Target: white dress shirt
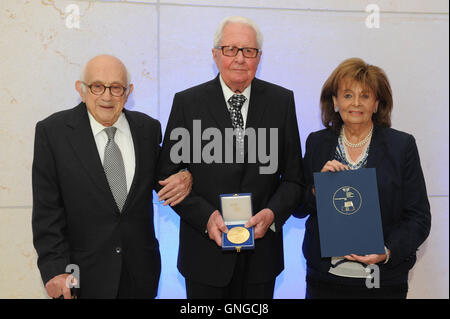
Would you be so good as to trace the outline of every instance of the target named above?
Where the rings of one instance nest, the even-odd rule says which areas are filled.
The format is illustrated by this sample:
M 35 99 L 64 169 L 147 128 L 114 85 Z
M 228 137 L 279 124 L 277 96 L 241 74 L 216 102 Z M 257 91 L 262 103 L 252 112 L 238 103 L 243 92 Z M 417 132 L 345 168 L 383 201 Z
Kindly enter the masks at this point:
M 246 120 L 248 112 L 250 95 L 251 91 L 251 83 L 241 94 L 245 96 L 246 100 L 243 105 L 241 109 L 241 113 L 243 118 L 244 126 L 244 130 L 246 126 Z M 220 75 L 220 77 L 219 75 L 221 85 L 227 106 L 230 111 L 230 105 L 228 101 L 235 93 L 227 86 Z
M 244 126 L 244 131 L 246 127 L 246 121 L 249 107 L 249 103 L 251 90 L 251 83 L 249 86 L 245 88 L 243 92 L 241 94 L 245 96 L 246 100 L 243 105 L 241 109 L 241 113 L 243 118 Z M 219 77 L 223 93 L 228 110 L 230 110 L 230 105 L 228 101 L 235 93 L 228 87 L 222 78 L 221 74 Z M 274 232 L 276 231 L 275 225 L 274 221 L 269 228 Z
M 112 125 L 117 128 L 117 130 L 114 139 L 121 152 L 124 163 L 127 187 L 127 191 L 129 193 L 134 176 L 135 170 L 135 155 L 134 146 L 129 124 L 123 112 L 122 111 L 117 121 Z M 106 127 L 96 121 L 89 111 L 88 112 L 90 124 L 102 164 L 103 166 L 105 148 L 108 140 L 106 132 L 104 130 Z

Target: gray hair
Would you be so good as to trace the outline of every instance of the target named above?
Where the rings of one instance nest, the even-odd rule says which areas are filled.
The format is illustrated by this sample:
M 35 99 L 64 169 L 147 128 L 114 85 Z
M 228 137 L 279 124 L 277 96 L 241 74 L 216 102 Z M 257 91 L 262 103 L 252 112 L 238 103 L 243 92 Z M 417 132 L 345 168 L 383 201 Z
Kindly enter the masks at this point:
M 223 34 L 223 31 L 225 27 L 228 23 L 239 23 L 244 24 L 249 26 L 254 30 L 256 34 L 256 38 L 258 49 L 262 49 L 263 40 L 263 36 L 257 24 L 250 19 L 245 17 L 239 16 L 231 16 L 224 19 L 223 19 L 218 28 L 214 36 L 214 48 L 218 47 L 222 38 Z
M 87 66 L 90 61 L 89 59 L 89 61 L 85 63 L 81 70 L 79 77 L 79 80 L 83 82 L 85 82 L 85 75 Z M 131 82 L 131 74 L 128 70 L 125 65 L 124 65 L 126 72 L 127 79 L 126 80 L 127 86 L 128 88 Z M 86 88 L 84 84 L 83 83 L 82 88 L 83 92 L 86 92 Z

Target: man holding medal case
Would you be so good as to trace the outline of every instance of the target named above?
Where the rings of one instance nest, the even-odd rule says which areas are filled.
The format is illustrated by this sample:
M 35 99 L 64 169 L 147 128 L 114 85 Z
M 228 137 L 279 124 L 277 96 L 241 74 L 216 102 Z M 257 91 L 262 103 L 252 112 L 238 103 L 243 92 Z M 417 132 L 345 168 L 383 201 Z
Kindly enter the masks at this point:
M 243 249 L 254 249 L 254 227 L 249 225 L 248 220 L 252 219 L 252 214 L 251 194 L 223 194 L 225 195 L 220 195 L 222 216 L 228 230 L 222 233 L 222 249 L 227 250 L 235 250 L 239 252 Z
M 226 298 L 273 298 L 275 280 L 284 268 L 282 226 L 302 199 L 304 188 L 300 141 L 296 116 L 293 92 L 279 86 L 254 78 L 262 52 L 262 35 L 253 21 L 242 17 L 230 17 L 222 21 L 215 35 L 212 55 L 220 74 L 213 80 L 175 94 L 159 162 L 159 179 L 185 168 L 193 175 L 193 189 L 183 202 L 173 208 L 180 217 L 180 234 L 178 260 L 178 269 L 185 278 L 187 298 L 221 299 Z M 261 168 L 268 165 L 258 158 L 255 162 L 249 160 L 252 148 L 256 147 L 243 136 L 243 161 L 213 161 L 193 161 L 195 150 L 191 152 L 189 161 L 174 162 L 172 156 L 172 148 L 176 149 L 180 141 L 171 139 L 171 133 L 178 128 L 189 132 L 189 143 L 193 145 L 195 120 L 200 120 L 202 129 L 213 128 L 220 131 L 222 140 L 222 154 L 226 154 L 226 130 L 237 129 L 247 132 L 252 128 L 256 133 L 256 142 L 265 134 L 266 145 L 276 146 L 276 151 L 271 154 L 278 165 L 272 173 L 261 173 Z M 221 194 L 247 194 L 251 193 L 251 205 L 254 213 L 238 227 L 227 226 L 221 213 Z M 254 249 L 243 249 L 237 252 L 236 247 L 242 247 L 247 236 L 254 236 Z M 222 248 L 223 238 L 226 243 L 231 250 L 227 251 Z M 202 139 L 202 148 L 211 141 Z M 236 143 L 240 142 L 241 135 L 236 134 Z M 269 136 L 274 129 L 278 133 L 274 136 Z

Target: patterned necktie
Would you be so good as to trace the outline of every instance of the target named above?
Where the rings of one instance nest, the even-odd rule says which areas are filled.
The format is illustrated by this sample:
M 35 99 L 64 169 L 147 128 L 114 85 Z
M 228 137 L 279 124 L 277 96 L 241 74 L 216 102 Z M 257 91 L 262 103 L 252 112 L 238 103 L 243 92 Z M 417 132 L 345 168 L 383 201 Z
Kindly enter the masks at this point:
M 108 137 L 108 140 L 105 148 L 104 159 L 103 167 L 112 193 L 116 203 L 120 211 L 122 211 L 124 205 L 127 197 L 127 188 L 125 170 L 124 164 L 121 152 L 118 146 L 114 140 L 115 132 L 116 134 L 117 128 L 115 127 L 108 127 L 104 129 Z
M 245 96 L 241 94 L 233 94 L 233 96 L 229 98 L 228 102 L 230 105 L 230 109 L 231 119 L 234 130 L 236 130 L 236 135 L 239 145 L 243 146 L 244 126 L 243 118 L 242 116 L 241 109 L 246 100 Z

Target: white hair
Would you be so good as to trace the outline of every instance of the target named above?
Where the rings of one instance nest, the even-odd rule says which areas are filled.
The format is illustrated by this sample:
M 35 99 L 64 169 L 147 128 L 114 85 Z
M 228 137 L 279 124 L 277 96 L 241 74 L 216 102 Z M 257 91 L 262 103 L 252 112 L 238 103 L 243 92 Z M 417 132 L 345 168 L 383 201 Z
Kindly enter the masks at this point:
M 254 30 L 256 34 L 256 38 L 258 49 L 262 49 L 263 40 L 263 36 L 257 24 L 250 19 L 245 17 L 239 16 L 229 16 L 222 20 L 214 36 L 214 48 L 218 47 L 222 38 L 223 34 L 223 31 L 225 27 L 228 23 L 239 23 L 244 24 L 249 26 Z
M 81 70 L 79 78 L 80 81 L 85 82 L 85 75 L 87 66 L 90 61 L 89 59 L 89 61 L 85 63 Z M 128 88 L 131 82 L 131 74 L 128 70 L 125 65 L 124 65 L 126 72 L 127 79 L 126 80 L 127 86 Z M 83 92 L 86 92 L 86 87 L 83 83 L 82 88 Z M 114 58 L 116 58 L 120 61 L 121 60 L 116 57 Z

